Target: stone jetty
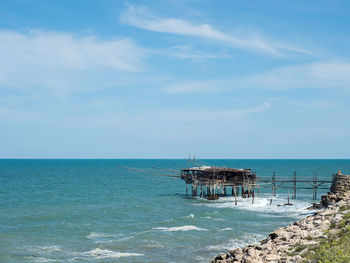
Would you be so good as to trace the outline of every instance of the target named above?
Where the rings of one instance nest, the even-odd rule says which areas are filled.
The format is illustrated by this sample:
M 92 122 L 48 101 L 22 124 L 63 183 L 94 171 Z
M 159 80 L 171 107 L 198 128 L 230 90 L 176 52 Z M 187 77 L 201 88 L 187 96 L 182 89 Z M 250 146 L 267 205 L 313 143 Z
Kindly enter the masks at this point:
M 295 222 L 288 226 L 277 229 L 268 235 L 268 237 L 259 244 L 253 245 L 249 245 L 243 248 L 235 248 L 227 253 L 216 256 L 210 263 L 231 263 L 235 262 L 248 263 L 272 262 L 277 263 L 298 262 L 308 262 L 304 256 L 311 252 L 321 241 L 345 231 L 350 224 L 350 219 L 346 218 L 350 211 L 350 175 L 343 175 L 339 170 L 338 174 L 334 175 L 331 188 L 327 195 L 322 196 L 321 206 L 314 213 L 299 221 Z

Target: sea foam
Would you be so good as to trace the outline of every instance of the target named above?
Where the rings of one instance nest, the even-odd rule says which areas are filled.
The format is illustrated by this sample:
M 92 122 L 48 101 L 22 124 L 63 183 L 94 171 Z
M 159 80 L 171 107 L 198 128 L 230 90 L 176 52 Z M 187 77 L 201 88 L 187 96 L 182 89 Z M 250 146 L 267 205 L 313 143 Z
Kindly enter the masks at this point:
M 119 235 L 107 234 L 103 233 L 91 232 L 90 234 L 86 236 L 89 239 L 104 238 L 112 237 L 116 237 Z
M 159 230 L 166 232 L 183 231 L 207 231 L 207 229 L 199 228 L 195 226 L 189 225 L 184 225 L 186 226 L 174 227 L 157 227 L 152 229 Z
M 117 252 L 106 249 L 96 248 L 95 249 L 85 252 L 84 254 L 94 258 L 97 259 L 117 258 L 135 256 L 143 256 L 143 254 L 135 253 Z
M 306 208 L 310 206 L 310 202 L 305 201 L 301 200 L 290 200 L 290 202 L 294 204 L 291 206 L 284 206 L 283 204 L 287 203 L 287 198 L 284 196 L 280 196 L 272 199 L 272 203 L 270 205 L 271 197 L 265 196 L 261 196 L 259 197 L 255 197 L 254 203 L 252 205 L 252 199 L 244 198 L 237 198 L 237 204 L 236 206 L 234 197 L 223 197 L 218 200 L 198 203 L 193 205 L 206 206 L 216 208 L 229 208 L 248 211 L 257 212 L 264 214 L 273 214 L 277 215 L 280 214 L 284 216 L 300 217 L 303 213 L 307 212 Z
M 242 236 L 238 238 L 228 240 L 223 243 L 215 245 L 209 246 L 208 245 L 206 249 L 214 251 L 223 252 L 234 248 L 247 246 L 245 245 L 249 244 L 252 244 L 257 243 L 264 238 L 264 235 L 258 234 L 249 234 L 247 233 Z

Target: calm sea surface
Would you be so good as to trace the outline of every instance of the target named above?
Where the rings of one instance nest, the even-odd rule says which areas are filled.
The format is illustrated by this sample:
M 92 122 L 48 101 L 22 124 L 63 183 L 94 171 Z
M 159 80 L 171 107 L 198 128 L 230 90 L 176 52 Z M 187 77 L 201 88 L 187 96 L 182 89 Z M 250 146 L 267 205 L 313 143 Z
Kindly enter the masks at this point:
M 253 206 L 250 200 L 239 200 L 236 207 L 232 196 L 215 201 L 211 201 L 185 196 L 185 183 L 179 179 L 133 173 L 117 168 L 123 166 L 138 168 L 158 167 L 178 170 L 187 167 L 187 160 L 0 160 L 0 262 L 160 262 L 207 262 L 217 254 L 231 248 L 259 241 L 275 228 L 286 225 L 310 213 L 306 208 L 312 203 L 312 190 L 298 191 L 298 200 L 292 200 L 293 206 L 287 207 L 276 206 L 286 202 L 287 191 L 277 190 L 277 197 L 270 206 L 271 191 L 267 190 L 256 198 Z M 331 175 L 341 168 L 344 173 L 350 174 L 350 160 L 201 160 L 200 165 L 212 165 L 242 168 L 252 168 L 259 176 L 271 178 L 274 169 L 278 178 L 292 177 L 294 171 L 301 177 L 312 177 L 312 172 L 317 172 L 319 178 L 331 179 Z M 319 197 L 327 189 L 318 192 Z

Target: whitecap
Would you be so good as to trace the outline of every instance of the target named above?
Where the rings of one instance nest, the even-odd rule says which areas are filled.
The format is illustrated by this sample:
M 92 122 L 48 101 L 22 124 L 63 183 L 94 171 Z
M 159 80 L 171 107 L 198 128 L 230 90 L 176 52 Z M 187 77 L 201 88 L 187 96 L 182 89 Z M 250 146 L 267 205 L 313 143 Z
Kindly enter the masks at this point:
M 84 254 L 88 256 L 92 257 L 96 259 L 117 258 L 135 256 L 143 256 L 143 254 L 135 253 L 118 252 L 109 250 L 107 249 L 95 248 L 95 249 L 85 252 Z
M 135 237 L 133 236 L 129 236 L 127 237 L 118 239 L 115 241 L 123 241 L 127 240 L 132 239 Z
M 156 241 L 151 241 L 149 242 L 143 247 L 148 248 L 162 248 L 166 247 L 161 243 Z
M 90 234 L 86 236 L 89 239 L 104 238 L 113 237 L 117 237 L 117 235 L 110 234 L 100 233 L 95 232 L 91 232 Z
M 215 245 L 209 246 L 207 246 L 207 249 L 210 250 L 224 252 L 228 250 L 240 247 L 243 247 L 249 244 L 256 244 L 260 242 L 265 236 L 260 234 L 253 234 L 247 233 L 237 238 L 228 240 L 223 243 Z
M 194 218 L 194 214 L 190 213 L 192 214 L 190 214 L 187 216 L 185 217 L 188 218 Z
M 183 231 L 207 231 L 207 229 L 198 228 L 198 227 L 190 225 L 184 225 L 186 226 L 174 227 L 157 227 L 152 229 L 159 230 L 166 232 Z
M 278 214 L 286 216 L 299 217 L 308 210 L 305 209 L 310 206 L 310 202 L 303 200 L 290 200 L 290 202 L 294 204 L 291 206 L 284 206 L 285 203 L 287 203 L 287 196 L 280 195 L 278 198 L 272 198 L 272 204 L 270 204 L 271 196 L 265 196 L 255 197 L 254 203 L 252 205 L 252 199 L 244 198 L 237 198 L 237 204 L 236 206 L 234 197 L 225 197 L 218 200 L 204 203 L 193 204 L 199 206 L 204 206 L 216 208 L 229 208 L 248 211 L 264 213 L 265 214 Z
M 225 229 L 220 229 L 220 231 L 228 231 L 233 229 L 231 228 L 223 228 Z
M 91 232 L 90 234 L 86 236 L 88 239 L 92 239 L 96 244 L 108 243 L 125 241 L 134 238 L 134 236 L 121 237 L 124 235 L 120 234 L 110 234 Z
M 51 259 L 43 257 L 39 257 L 35 258 L 32 262 L 41 263 L 49 262 L 53 262 L 57 260 L 53 259 Z
M 52 253 L 62 251 L 62 250 L 59 246 L 55 245 L 51 245 L 53 246 L 42 246 L 32 247 L 28 247 L 26 248 L 33 252 L 46 253 Z

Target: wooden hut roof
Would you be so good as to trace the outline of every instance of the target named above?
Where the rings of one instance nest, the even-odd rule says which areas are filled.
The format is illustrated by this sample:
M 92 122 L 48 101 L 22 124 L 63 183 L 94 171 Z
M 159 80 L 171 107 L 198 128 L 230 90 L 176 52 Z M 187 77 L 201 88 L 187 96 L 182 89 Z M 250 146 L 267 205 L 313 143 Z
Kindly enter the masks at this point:
M 196 171 L 213 172 L 246 172 L 244 171 L 249 172 L 252 170 L 250 169 L 242 169 L 232 168 L 208 166 L 203 166 L 199 167 L 193 167 L 181 170 L 184 171 Z

